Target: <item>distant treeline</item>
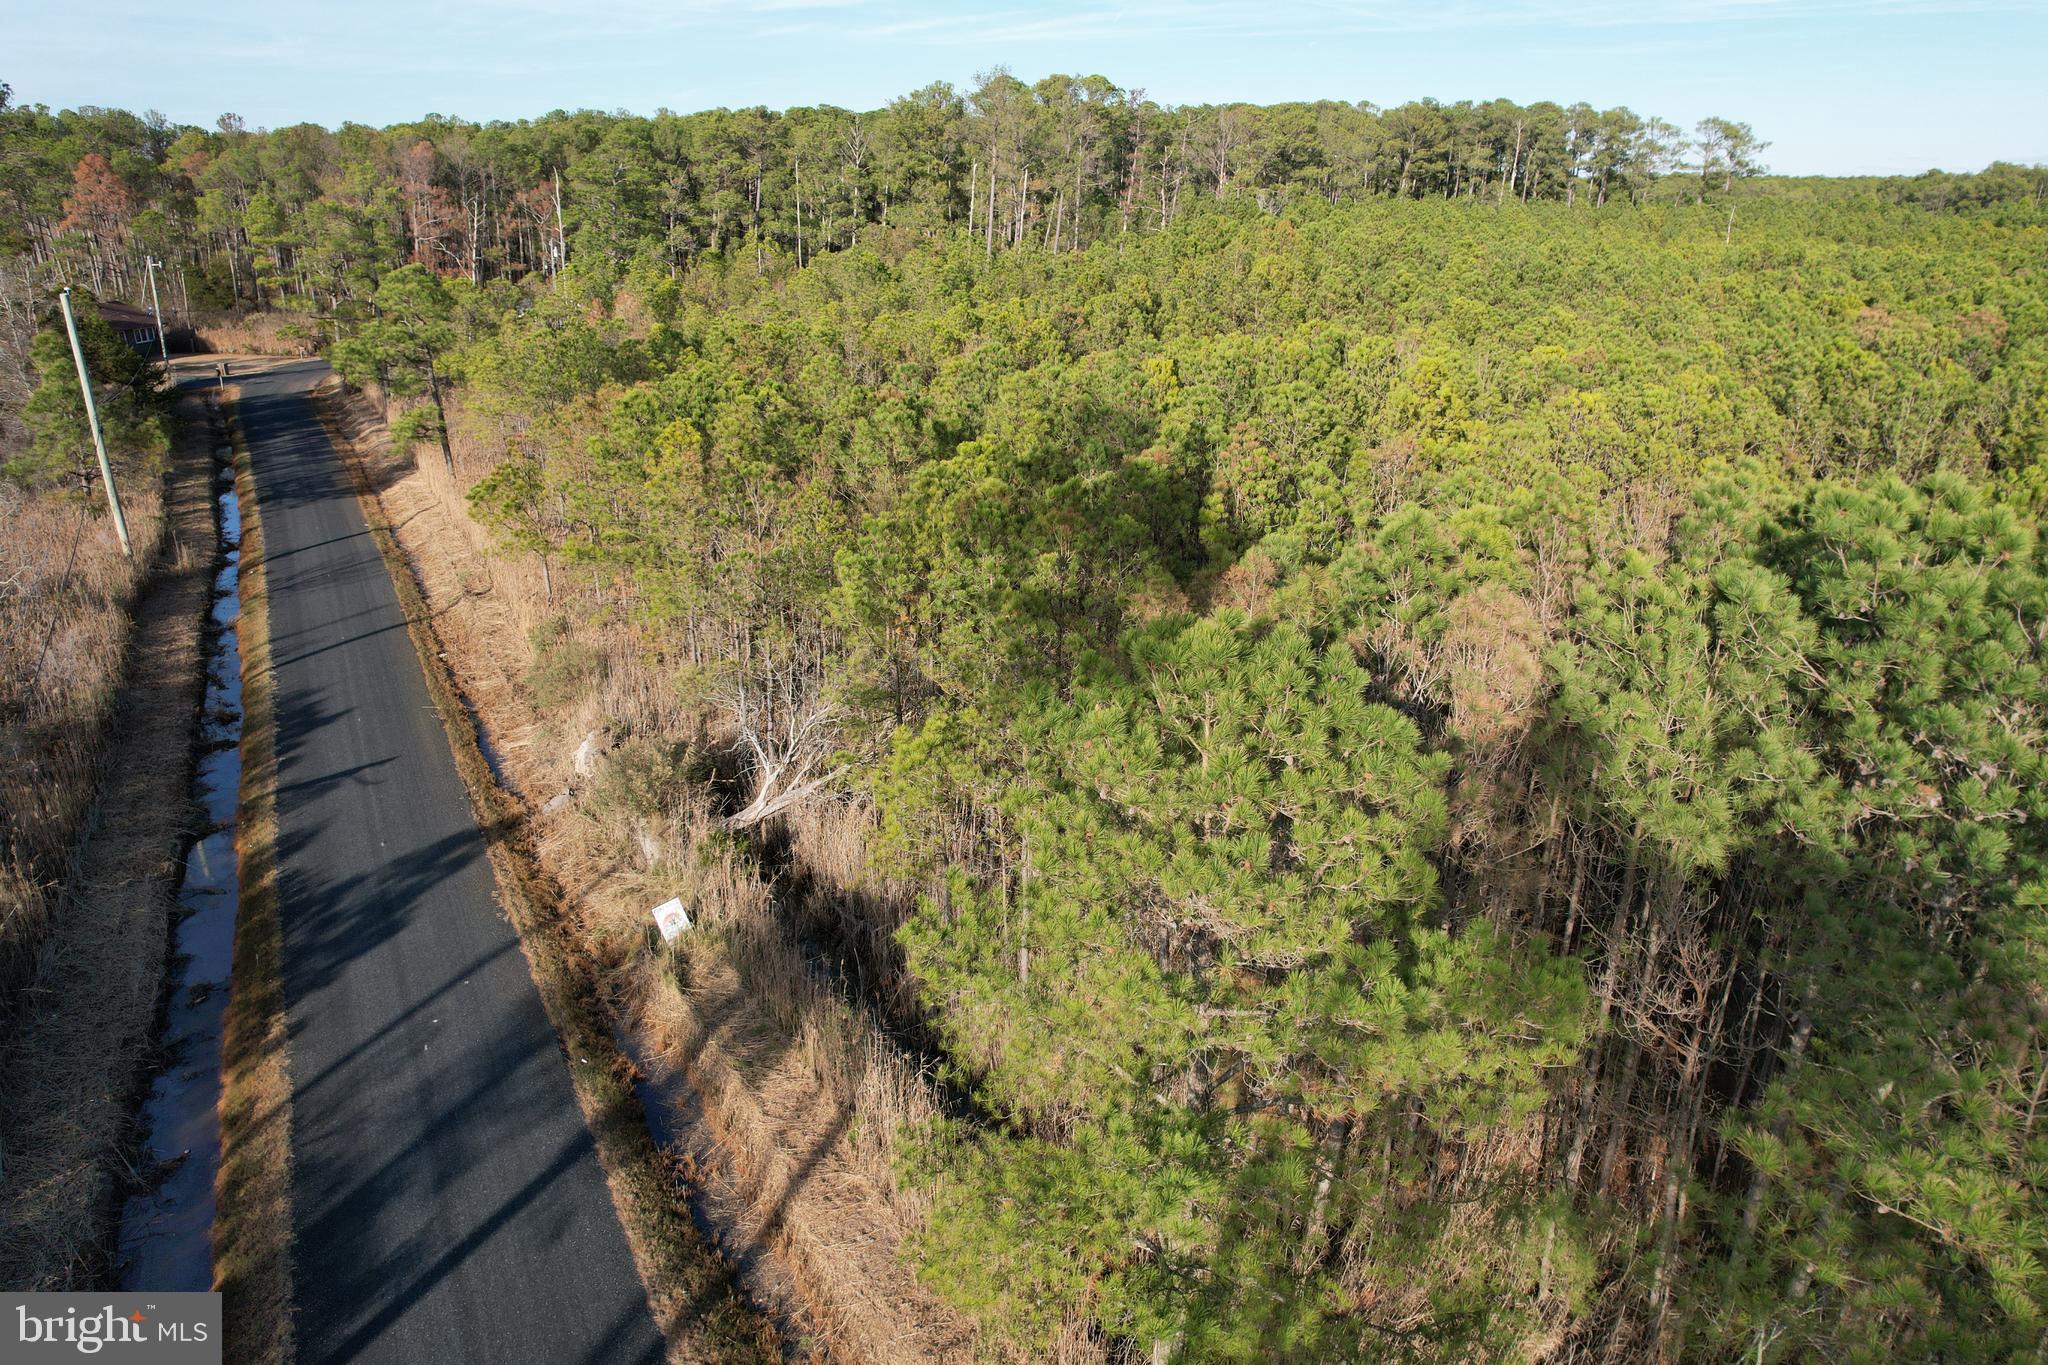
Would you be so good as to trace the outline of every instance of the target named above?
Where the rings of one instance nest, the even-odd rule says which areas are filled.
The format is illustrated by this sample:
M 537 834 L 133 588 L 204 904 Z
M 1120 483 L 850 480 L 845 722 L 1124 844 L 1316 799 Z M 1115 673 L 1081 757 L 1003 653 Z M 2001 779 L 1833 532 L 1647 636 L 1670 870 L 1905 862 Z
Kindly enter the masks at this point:
M 584 111 L 482 125 L 437 115 L 380 130 L 357 124 L 252 130 L 228 114 L 211 131 L 113 109 L 0 105 L 0 253 L 69 263 L 98 290 L 132 294 L 145 256 L 183 265 L 181 304 L 261 308 L 289 299 L 325 312 L 365 298 L 383 272 L 407 261 L 481 281 L 559 270 L 572 260 L 617 272 L 641 258 L 675 271 L 700 254 L 744 246 L 808 257 L 853 243 L 876 225 L 971 231 L 988 249 L 1077 250 L 1106 236 L 1162 228 L 1200 199 L 1248 196 L 1274 210 L 1305 196 L 1333 203 L 1373 196 L 1453 198 L 1488 203 L 1550 199 L 1580 206 L 1721 188 L 1760 170 L 1762 143 L 1746 124 L 1714 118 L 1687 132 L 1662 119 L 1583 104 L 1419 101 L 1383 109 L 1364 102 L 1164 106 L 1100 77 L 1051 76 L 1029 85 L 999 70 L 966 92 L 938 82 L 865 113 L 827 106 L 635 116 Z
M 99 291 L 134 296 L 148 255 L 178 266 L 178 307 L 259 308 L 283 303 L 346 316 L 387 270 L 412 261 L 480 283 L 583 264 L 616 277 L 637 261 L 676 271 L 698 256 L 737 247 L 809 257 L 854 243 L 875 226 L 971 231 L 988 249 L 1077 250 L 1104 237 L 1165 227 L 1197 201 L 1246 195 L 1275 212 L 1306 197 L 1335 204 L 1375 196 L 1601 205 L 1721 191 L 1762 170 L 1763 143 L 1746 123 L 1710 117 L 1687 131 L 1661 118 L 1581 103 L 1423 100 L 1385 108 L 1362 102 L 1164 106 L 1100 77 L 1051 76 L 1030 85 L 998 70 L 965 92 L 937 82 L 865 113 L 828 106 L 637 115 L 555 111 L 539 119 L 479 124 L 438 115 L 381 129 L 353 123 L 253 131 L 228 114 L 211 131 L 117 109 L 17 106 L 0 86 L 0 253 L 64 265 Z M 1979 174 L 1814 183 L 1934 209 L 2040 204 L 2048 172 L 1998 163 Z

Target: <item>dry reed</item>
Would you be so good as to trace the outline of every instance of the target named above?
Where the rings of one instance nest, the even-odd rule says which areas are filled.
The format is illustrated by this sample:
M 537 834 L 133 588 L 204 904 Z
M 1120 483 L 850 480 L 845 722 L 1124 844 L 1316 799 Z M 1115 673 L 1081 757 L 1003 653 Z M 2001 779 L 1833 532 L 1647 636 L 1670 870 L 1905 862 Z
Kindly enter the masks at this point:
M 310 357 L 317 354 L 320 340 L 312 320 L 301 315 L 279 312 L 227 313 L 199 315 L 192 320 L 191 330 L 201 349 L 210 354 L 264 357 Z
M 0 488 L 0 645 L 0 1020 L 5 1018 L 33 973 L 93 802 L 106 745 L 106 726 L 124 669 L 135 593 L 164 546 L 162 496 L 155 478 L 130 478 L 123 497 L 136 557 L 123 557 L 105 512 L 83 497 Z

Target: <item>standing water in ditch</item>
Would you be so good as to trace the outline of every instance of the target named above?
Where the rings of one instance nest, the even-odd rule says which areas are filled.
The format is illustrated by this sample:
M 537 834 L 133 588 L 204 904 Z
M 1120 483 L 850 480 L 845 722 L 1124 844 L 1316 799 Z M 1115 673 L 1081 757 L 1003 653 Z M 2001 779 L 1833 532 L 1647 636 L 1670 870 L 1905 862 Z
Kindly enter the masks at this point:
M 119 1280 L 123 1290 L 209 1291 L 213 1280 L 211 1237 L 215 1211 L 214 1185 L 220 1154 L 218 1103 L 221 1085 L 222 1037 L 238 902 L 235 820 L 241 771 L 242 683 L 237 625 L 239 614 L 240 516 L 232 469 L 224 464 L 217 471 L 216 508 L 224 561 L 213 583 L 212 637 L 193 794 L 205 831 L 188 850 L 174 913 L 174 942 L 160 1044 L 160 1065 L 139 1118 L 147 1187 L 125 1201 L 119 1237 Z

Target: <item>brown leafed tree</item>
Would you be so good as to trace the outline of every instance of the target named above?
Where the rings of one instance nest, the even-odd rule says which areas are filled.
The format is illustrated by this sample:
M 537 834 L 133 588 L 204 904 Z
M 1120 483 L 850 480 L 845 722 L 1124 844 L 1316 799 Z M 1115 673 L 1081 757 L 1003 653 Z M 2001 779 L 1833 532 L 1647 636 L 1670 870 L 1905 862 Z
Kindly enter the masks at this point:
M 106 292 L 110 282 L 117 291 L 125 284 L 124 255 L 129 226 L 136 213 L 136 198 L 103 155 L 95 152 L 82 157 L 73 170 L 73 191 L 64 201 L 65 216 L 60 225 L 63 231 L 80 233 L 88 243 L 95 292 Z

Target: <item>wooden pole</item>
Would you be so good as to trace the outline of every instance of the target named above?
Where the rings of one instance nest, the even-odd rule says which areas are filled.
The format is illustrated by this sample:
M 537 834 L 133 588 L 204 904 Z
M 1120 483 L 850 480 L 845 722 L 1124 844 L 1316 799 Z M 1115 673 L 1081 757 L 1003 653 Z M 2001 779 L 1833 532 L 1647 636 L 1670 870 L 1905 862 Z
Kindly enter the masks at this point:
M 71 290 L 65 287 L 60 294 L 60 301 L 88 415 L 89 424 L 106 493 L 120 545 L 125 556 L 132 558 L 132 550 L 124 515 L 103 437 L 88 368 L 82 349 L 71 303 Z

